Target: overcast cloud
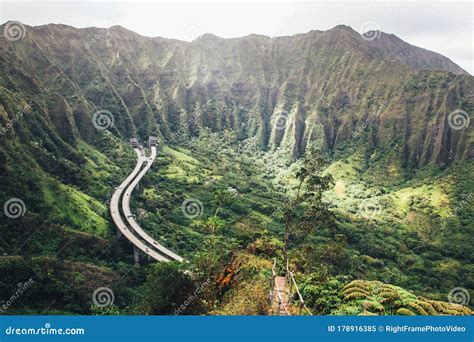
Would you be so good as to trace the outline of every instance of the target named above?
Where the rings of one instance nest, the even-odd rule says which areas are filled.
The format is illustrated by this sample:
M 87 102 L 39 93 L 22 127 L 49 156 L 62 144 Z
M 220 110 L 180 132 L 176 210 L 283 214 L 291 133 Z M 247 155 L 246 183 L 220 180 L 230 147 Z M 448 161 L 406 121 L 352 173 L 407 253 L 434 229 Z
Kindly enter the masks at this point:
M 104 2 L 91 1 L 87 2 L 61 1 L 48 2 L 38 1 L 11 2 L 0 0 L 0 21 L 17 20 L 29 25 L 41 25 L 51 23 L 60 23 L 80 27 L 109 27 L 115 25 L 120 25 L 143 35 L 191 40 L 204 33 L 209 32 L 222 37 L 238 37 L 253 33 L 275 36 L 288 35 L 315 30 L 325 30 L 340 24 L 346 24 L 359 31 L 366 22 L 375 22 L 382 31 L 395 34 L 409 43 L 443 54 L 472 74 L 474 70 L 473 59 L 473 2 L 455 2 L 451 1 L 437 2 L 393 2 L 383 1 L 361 2 L 320 2 L 322 1 L 289 3 L 283 2 L 272 2 L 256 3 L 252 2 L 234 3 L 223 1 L 208 3 L 171 3 L 158 2 L 133 3 L 108 1 Z

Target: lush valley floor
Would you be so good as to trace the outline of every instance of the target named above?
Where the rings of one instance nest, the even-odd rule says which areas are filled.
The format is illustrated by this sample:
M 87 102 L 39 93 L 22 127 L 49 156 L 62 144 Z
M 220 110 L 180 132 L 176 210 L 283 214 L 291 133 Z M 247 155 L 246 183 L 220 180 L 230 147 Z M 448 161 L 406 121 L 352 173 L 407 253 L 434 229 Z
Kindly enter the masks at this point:
M 203 131 L 199 138 L 182 138 L 180 142 L 163 144 L 152 168 L 134 193 L 132 206 L 141 225 L 156 239 L 188 260 L 186 264 L 151 264 L 144 258 L 139 266 L 134 266 L 132 249 L 126 241 L 118 238 L 108 213 L 108 199 L 113 189 L 134 165 L 133 151 L 127 145 L 107 135 L 108 142 L 101 152 L 82 142 L 78 147 L 85 157 L 83 172 L 89 175 L 86 183 L 71 184 L 66 181 L 39 176 L 37 198 L 46 199 L 44 206 L 52 211 L 45 222 L 37 216 L 24 216 L 19 223 L 14 220 L 2 236 L 2 256 L 0 262 L 4 294 L 15 293 L 15 285 L 32 277 L 39 286 L 25 295 L 9 309 L 8 313 L 88 313 L 127 314 L 153 313 L 166 314 L 269 314 L 268 294 L 271 281 L 270 269 L 273 261 L 283 270 L 284 206 L 294 193 L 295 175 L 302 162 L 294 162 L 285 149 L 263 152 L 249 141 L 239 141 L 229 132 L 219 134 Z M 317 224 L 305 234 L 292 239 L 288 251 L 291 267 L 295 271 L 303 297 L 313 314 L 419 314 L 464 311 L 445 302 L 452 288 L 473 288 L 472 270 L 472 207 L 464 189 L 472 189 L 472 163 L 460 162 L 445 169 L 419 168 L 416 175 L 404 173 L 403 168 L 388 159 L 385 164 L 353 151 L 345 156 L 324 156 L 329 162 L 323 173 L 332 175 L 335 183 L 323 198 L 336 216 L 332 225 Z M 114 306 L 103 309 L 92 306 L 91 293 L 100 286 L 113 287 L 115 296 Z M 182 310 L 178 307 L 192 295 L 193 302 Z M 224 201 L 218 200 L 221 193 L 233 193 Z M 391 294 L 389 300 L 379 294 L 387 290 Z M 350 283 L 358 279 L 365 279 L 362 283 Z M 32 207 L 39 215 L 43 209 Z

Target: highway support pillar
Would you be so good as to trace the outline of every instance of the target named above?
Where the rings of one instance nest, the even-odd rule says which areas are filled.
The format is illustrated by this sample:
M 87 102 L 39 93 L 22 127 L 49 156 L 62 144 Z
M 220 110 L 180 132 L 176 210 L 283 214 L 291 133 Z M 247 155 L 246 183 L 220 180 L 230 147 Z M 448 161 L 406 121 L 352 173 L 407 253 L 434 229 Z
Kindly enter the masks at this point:
M 140 258 L 139 255 L 139 251 L 135 246 L 134 249 L 134 257 L 135 265 L 138 265 L 139 263 Z

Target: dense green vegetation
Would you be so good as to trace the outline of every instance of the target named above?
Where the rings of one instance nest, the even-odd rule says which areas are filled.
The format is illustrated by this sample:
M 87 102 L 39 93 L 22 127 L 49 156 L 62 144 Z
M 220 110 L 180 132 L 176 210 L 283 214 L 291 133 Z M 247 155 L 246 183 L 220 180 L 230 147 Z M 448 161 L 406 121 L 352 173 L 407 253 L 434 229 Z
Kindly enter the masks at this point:
M 177 145 L 163 145 L 152 169 L 134 193 L 132 204 L 142 226 L 155 238 L 190 261 L 187 265 L 157 264 L 140 267 L 133 266 L 131 249 L 125 240 L 114 240 L 114 228 L 108 217 L 106 197 L 112 189 L 105 189 L 96 197 L 105 199 L 102 203 L 85 195 L 101 177 L 110 177 L 110 183 L 119 183 L 126 170 L 113 175 L 113 171 L 119 171 L 110 160 L 105 155 L 118 156 L 117 149 L 128 150 L 124 144 L 110 141 L 104 154 L 93 148 L 83 149 L 90 178 L 79 186 L 57 184 L 48 206 L 60 213 L 63 209 L 69 214 L 50 217 L 55 221 L 41 225 L 39 229 L 33 213 L 18 220 L 8 220 L 2 235 L 2 268 L 3 297 L 14 292 L 15 284 L 31 277 L 51 293 L 40 299 L 33 293 L 21 299 L 31 312 L 46 313 L 60 312 L 106 314 L 140 313 L 171 314 L 265 314 L 268 310 L 268 291 L 271 261 L 276 257 L 282 268 L 285 251 L 285 200 L 294 197 L 303 160 L 295 162 L 241 143 L 229 132 L 222 135 L 203 131 L 200 138 L 189 139 Z M 363 163 L 354 156 L 329 163 L 320 173 L 333 176 L 333 183 L 319 200 L 331 207 L 331 224 L 327 217 L 321 222 L 309 221 L 303 233 L 294 234 L 287 246 L 292 268 L 296 271 L 304 298 L 313 312 L 319 314 L 352 314 L 363 313 L 408 314 L 401 305 L 395 310 L 382 309 L 376 299 L 370 299 L 374 310 L 368 310 L 364 302 L 352 303 L 343 290 L 344 285 L 355 279 L 375 280 L 400 286 L 411 292 L 409 298 L 426 297 L 430 300 L 444 300 L 452 287 L 471 288 L 473 279 L 464 276 L 472 273 L 470 248 L 472 235 L 465 234 L 473 214 L 462 189 L 472 188 L 471 164 L 463 161 L 446 170 L 420 169 L 415 179 L 395 180 L 388 186 L 376 180 L 378 175 L 372 172 L 364 173 Z M 95 287 L 108 285 L 114 289 L 117 300 L 112 308 L 94 308 L 90 296 Z M 182 214 L 182 204 L 187 198 L 202 202 L 202 213 L 191 219 Z M 43 194 L 53 190 L 42 184 L 43 192 L 38 192 L 36 201 L 41 202 Z M 53 300 L 56 288 L 61 288 L 63 301 Z M 23 312 L 20 303 L 14 303 L 9 312 Z M 133 166 L 133 156 L 127 152 L 126 164 Z M 75 220 L 91 222 L 92 230 L 86 225 L 77 225 Z M 462 204 L 458 207 L 445 206 L 450 201 Z M 193 298 L 191 303 L 180 309 L 189 296 Z M 373 200 L 368 208 L 357 205 Z M 237 191 L 237 196 L 228 192 L 229 186 Z M 297 220 L 307 220 L 304 214 Z M 60 196 L 71 196 L 66 200 Z
M 450 112 L 460 108 L 471 114 L 473 78 L 442 56 L 425 52 L 385 34 L 380 45 L 395 46 L 415 60 L 392 60 L 390 54 L 364 42 L 358 33 L 343 25 L 323 32 L 273 39 L 254 35 L 216 45 L 213 36 L 191 43 L 142 37 L 117 26 L 86 50 L 82 48 L 96 30 L 50 25 L 43 28 L 29 28 L 27 40 L 0 45 L 0 203 L 16 197 L 26 204 L 24 215 L 14 219 L 0 215 L 0 308 L 6 304 L 5 313 L 118 314 L 269 314 L 269 293 L 272 260 L 277 259 L 277 272 L 283 273 L 287 256 L 304 298 L 313 314 L 384 314 L 465 313 L 469 310 L 444 303 L 453 288 L 462 288 L 474 297 L 474 258 L 472 126 L 454 131 L 447 121 Z M 161 140 L 155 163 L 133 194 L 132 209 L 143 228 L 164 245 L 183 256 L 187 263 L 156 264 L 144 258 L 135 266 L 131 244 L 118 237 L 107 208 L 110 195 L 135 164 L 135 155 L 126 140 L 134 135 L 144 142 L 151 133 Z M 102 309 L 91 300 L 95 289 L 109 286 L 116 296 L 113 304 Z M 94 126 L 93 113 L 104 108 L 113 114 L 114 124 L 104 131 Z M 17 299 L 9 300 L 30 277 L 35 282 Z M 198 209 L 196 216 L 183 213 L 184 202 L 193 201 Z M 256 47 L 265 46 L 264 55 Z
M 45 223 L 37 233 L 36 220 L 28 214 L 20 220 L 8 220 L 2 235 L 2 254 L 8 255 L 20 248 L 22 257 L 3 257 L 0 266 L 2 270 L 3 294 L 14 293 L 12 285 L 32 277 L 47 290 L 40 301 L 33 292 L 22 299 L 31 312 L 55 312 L 88 313 L 92 305 L 90 294 L 99 285 L 117 289 L 116 313 L 201 314 L 261 314 L 268 312 L 267 301 L 270 262 L 276 257 L 282 263 L 285 247 L 285 200 L 293 195 L 302 160 L 293 165 L 290 159 L 285 161 L 241 143 L 230 133 L 222 135 L 203 131 L 201 136 L 176 145 L 163 145 L 154 166 L 135 193 L 132 203 L 141 224 L 152 236 L 190 261 L 189 265 L 158 264 L 141 267 L 132 266 L 130 248 L 125 241 L 111 241 L 115 231 L 108 218 L 106 201 L 100 203 L 84 194 L 104 176 L 118 183 L 125 173 L 112 174 L 115 169 L 104 155 L 119 155 L 111 140 L 105 153 L 90 148 L 83 150 L 87 160 L 85 170 L 92 175 L 80 186 L 58 184 L 54 191 L 41 183 L 43 191 L 35 194 L 39 203 L 44 193 L 52 192 L 48 206 L 64 215 L 54 216 L 54 224 Z M 303 233 L 295 234 L 287 248 L 292 267 L 297 273 L 303 295 L 315 314 L 349 314 L 367 312 L 365 304 L 351 304 L 340 290 L 352 279 L 376 280 L 400 286 L 432 300 L 444 300 L 451 287 L 472 287 L 472 279 L 463 275 L 472 273 L 469 236 L 462 231 L 473 228 L 465 223 L 472 215 L 472 207 L 464 204 L 454 210 L 444 204 L 448 201 L 462 202 L 465 188 L 471 188 L 470 163 L 460 163 L 447 170 L 421 169 L 418 177 L 387 186 L 381 185 L 374 173 L 365 174 L 359 160 L 353 157 L 331 163 L 322 174 L 332 174 L 335 186 L 325 193 L 323 202 L 331 205 L 335 223 L 310 221 Z M 203 209 L 201 215 L 188 219 L 182 212 L 182 202 L 189 198 L 201 201 Z M 61 288 L 63 301 L 54 301 L 54 288 Z M 354 206 L 367 200 L 374 201 L 368 209 Z M 178 309 L 189 296 L 194 298 L 192 305 Z M 91 223 L 92 229 L 76 223 L 76 219 Z M 385 311 L 376 303 L 378 313 L 402 313 L 397 311 Z M 237 195 L 226 195 L 229 186 L 237 190 Z M 22 312 L 20 303 L 14 303 L 12 311 Z M 133 166 L 133 157 L 128 153 L 127 163 Z M 94 313 L 115 314 L 95 308 Z M 247 256 L 234 253 L 247 249 Z M 112 189 L 104 189 L 103 199 Z M 90 272 L 96 272 L 93 279 L 89 279 Z M 69 280 L 78 287 L 66 285 Z M 69 260 L 67 266 L 60 260 Z M 71 196 L 66 200 L 60 196 Z
M 432 299 L 445 300 L 449 290 L 455 287 L 472 288 L 472 279 L 464 276 L 472 273 L 470 247 L 473 238 L 465 235 L 463 240 L 457 238 L 462 230 L 473 230 L 464 218 L 472 216 L 472 207 L 464 205 L 451 212 L 444 202 L 461 195 L 463 189 L 473 187 L 466 175 L 472 173 L 472 164 L 460 163 L 447 170 L 420 169 L 416 179 L 390 180 L 395 184 L 384 186 L 374 180 L 378 175 L 371 172 L 363 173 L 363 166 L 352 160 L 335 161 L 326 170 L 334 175 L 336 187 L 324 196 L 335 214 L 336 224 L 316 223 L 293 243 L 290 249 L 290 258 L 305 284 L 310 278 L 312 286 L 327 286 L 334 278 L 342 282 L 360 278 L 377 280 L 398 285 Z M 275 173 L 299 169 L 291 166 L 278 169 L 279 165 L 261 165 L 264 158 L 272 158 L 271 154 L 260 154 L 251 148 L 239 147 L 240 143 L 228 135 L 204 134 L 200 138 L 188 141 L 181 147 L 168 147 L 164 152 L 166 163 L 159 182 L 145 189 L 143 193 L 175 193 L 175 197 L 167 195 L 162 203 L 171 209 L 160 215 L 162 225 L 153 225 L 153 212 L 143 222 L 143 226 L 158 229 L 156 236 L 160 237 L 171 231 L 166 243 L 173 241 L 172 237 L 187 231 L 194 241 L 202 232 L 201 227 L 205 217 L 212 216 L 216 206 L 213 196 L 216 189 L 236 188 L 240 194 L 218 215 L 224 220 L 218 233 L 224 249 L 244 248 L 256 242 L 275 238 L 283 245 L 284 237 L 284 204 L 286 195 L 277 189 L 296 183 L 291 180 L 297 174 L 281 176 L 279 186 L 274 179 L 265 175 L 265 169 L 271 169 Z M 205 207 L 202 220 L 184 221 L 180 215 L 180 203 L 187 197 L 199 199 Z M 281 259 L 283 248 L 281 244 L 275 251 L 262 256 L 268 260 L 278 255 Z M 194 156 L 193 167 L 186 169 L 190 160 L 180 153 Z M 327 297 L 341 298 L 337 290 Z M 265 206 L 256 206 L 255 203 L 263 202 L 270 197 Z M 370 206 L 356 206 L 373 200 Z M 137 207 L 145 209 L 145 204 L 136 203 Z M 175 186 L 163 188 L 170 181 Z M 234 165 L 229 173 L 228 164 Z M 142 202 L 148 203 L 145 195 Z M 175 245 L 175 250 L 184 251 Z

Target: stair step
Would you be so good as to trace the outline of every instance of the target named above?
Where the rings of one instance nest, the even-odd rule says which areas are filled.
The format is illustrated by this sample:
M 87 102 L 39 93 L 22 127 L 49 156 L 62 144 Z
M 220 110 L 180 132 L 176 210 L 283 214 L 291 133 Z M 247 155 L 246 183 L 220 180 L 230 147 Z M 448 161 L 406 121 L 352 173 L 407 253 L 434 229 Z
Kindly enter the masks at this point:
M 282 315 L 288 315 L 284 308 L 289 309 L 289 293 L 287 287 L 287 281 L 286 277 L 280 276 L 282 277 L 275 277 L 275 281 L 274 285 L 273 292 L 272 304 L 273 312 Z M 279 304 L 278 291 L 282 299 L 281 307 Z

